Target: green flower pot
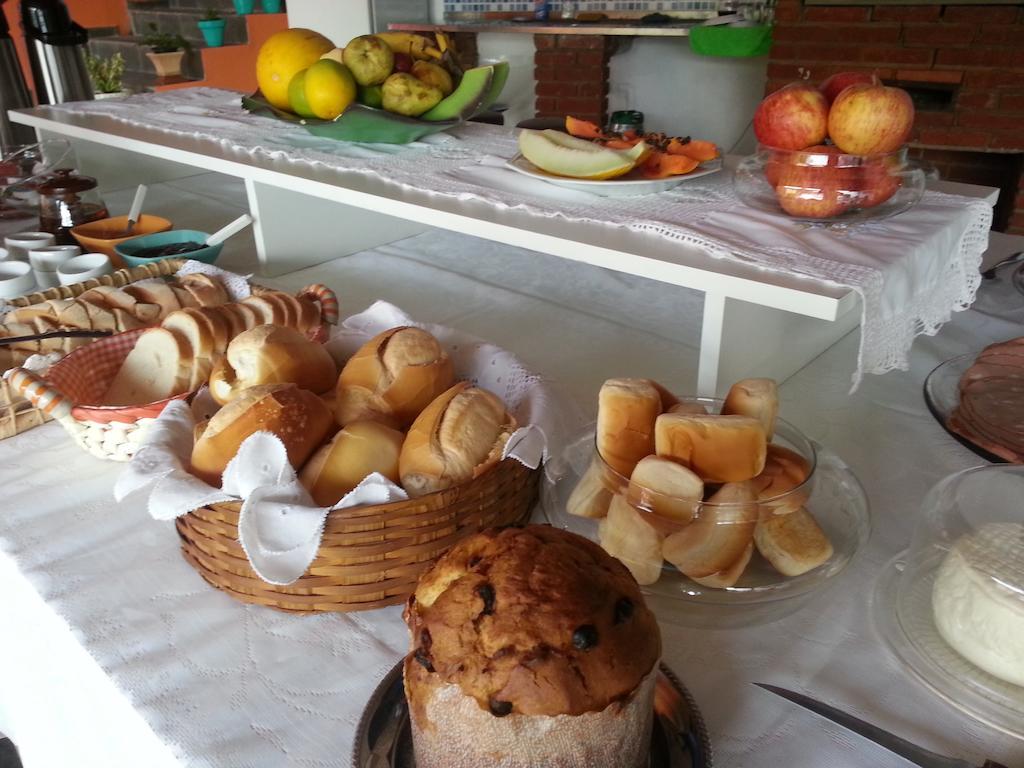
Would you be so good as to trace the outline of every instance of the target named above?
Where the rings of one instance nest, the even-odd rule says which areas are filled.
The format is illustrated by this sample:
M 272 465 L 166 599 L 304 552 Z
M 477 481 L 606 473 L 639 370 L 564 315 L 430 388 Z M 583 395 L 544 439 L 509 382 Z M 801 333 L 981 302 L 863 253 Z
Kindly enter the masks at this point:
M 262 8 L 265 13 L 281 13 L 282 4 L 281 0 L 262 0 L 261 4 Z
M 225 27 L 226 23 L 224 19 L 215 19 L 211 20 L 199 20 L 198 25 L 203 35 L 205 43 L 209 47 L 219 47 L 223 45 L 224 39 Z
M 238 14 L 243 15 L 251 14 L 254 12 L 255 4 L 255 0 L 233 0 L 233 3 Z

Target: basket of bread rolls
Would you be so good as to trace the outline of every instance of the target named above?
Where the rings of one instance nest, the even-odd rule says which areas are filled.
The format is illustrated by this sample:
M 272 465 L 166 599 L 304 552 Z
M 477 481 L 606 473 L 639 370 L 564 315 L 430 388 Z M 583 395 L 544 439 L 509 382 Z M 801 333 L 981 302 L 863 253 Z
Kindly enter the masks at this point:
M 71 352 L 48 370 L 44 378 L 25 368 L 12 368 L 5 375 L 11 389 L 59 422 L 81 447 L 100 459 L 128 461 L 144 439 L 144 430 L 172 400 L 191 398 L 209 379 L 234 337 L 267 323 L 321 342 L 326 338 L 325 325 L 337 321 L 337 301 L 332 291 L 321 285 L 308 286 L 298 296 L 262 289 L 239 302 L 231 302 L 219 279 L 198 273 L 178 277 L 171 281 L 155 281 L 127 287 L 123 295 L 112 288 L 94 288 L 69 301 L 64 313 L 83 313 L 97 318 L 109 310 L 117 320 L 119 331 Z M 133 326 L 124 318 L 144 316 L 150 327 Z
M 247 501 L 237 499 L 201 505 L 176 518 L 184 556 L 210 584 L 243 601 L 295 612 L 352 611 L 400 603 L 412 592 L 421 573 L 462 537 L 484 528 L 524 521 L 536 497 L 538 472 L 502 455 L 517 423 L 497 394 L 459 378 L 447 351 L 432 333 L 414 326 L 398 326 L 374 335 L 343 363 L 340 373 L 327 369 L 331 392 L 321 398 L 309 382 L 295 386 L 295 375 L 318 367 L 308 362 L 290 374 L 281 372 L 292 354 L 276 349 L 267 338 L 236 339 L 227 350 L 224 370 L 214 367 L 210 392 L 225 404 L 208 420 L 197 425 L 188 462 L 191 474 L 211 486 L 227 488 L 233 460 L 259 434 L 271 433 L 280 442 L 303 490 L 323 514 L 314 521 L 311 535 L 319 534 L 319 543 L 303 573 L 287 583 L 273 583 L 253 567 L 253 543 L 243 547 L 242 510 Z M 407 499 L 338 507 L 372 479 L 400 487 Z
M 776 619 L 800 607 L 808 597 L 833 580 L 867 539 L 869 528 L 866 498 L 856 478 L 839 458 L 780 417 L 776 382 L 769 379 L 747 379 L 734 383 L 724 400 L 678 396 L 649 379 L 610 379 L 600 389 L 597 419 L 567 450 L 551 470 L 559 479 L 545 490 L 545 510 L 551 522 L 590 537 L 628 567 L 655 607 L 683 623 L 704 626 L 740 626 Z
M 187 306 L 199 306 L 198 300 L 173 276 L 186 264 L 184 260 L 169 259 L 119 271 L 72 285 L 55 287 L 1 302 L 7 308 L 0 318 L 0 374 L 24 363 L 34 355 L 43 355 L 55 360 L 104 336 L 155 324 L 171 311 Z M 11 390 L 6 380 L 0 380 L 0 440 L 14 436 L 50 420 L 48 415 Z M 157 278 L 167 278 L 167 286 L 178 289 L 173 292 L 174 302 L 166 296 L 158 302 L 145 287 Z

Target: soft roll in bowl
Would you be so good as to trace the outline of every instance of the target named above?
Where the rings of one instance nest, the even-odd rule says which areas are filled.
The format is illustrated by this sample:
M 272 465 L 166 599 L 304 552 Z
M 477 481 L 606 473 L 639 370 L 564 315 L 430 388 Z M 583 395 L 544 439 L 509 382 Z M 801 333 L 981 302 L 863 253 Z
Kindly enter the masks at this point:
M 709 484 L 705 499 L 653 492 L 634 483 L 610 466 L 595 448 L 595 425 L 588 426 L 555 460 L 542 496 L 548 522 L 594 539 L 628 566 L 640 583 L 647 599 L 662 619 L 686 625 L 719 628 L 747 626 L 776 620 L 795 612 L 830 586 L 867 539 L 870 528 L 865 494 L 851 471 L 836 455 L 811 440 L 790 423 L 778 418 L 768 450 L 768 464 L 780 467 L 800 465 L 801 480 L 778 483 L 784 491 L 776 493 L 768 486 L 755 496 L 736 495 L 736 484 Z M 809 529 L 812 545 L 802 559 L 787 558 L 785 542 L 788 537 L 804 537 Z M 723 401 L 707 398 L 686 398 L 685 403 L 703 406 L 711 414 L 720 413 Z M 583 508 L 587 503 L 595 506 L 594 517 Z

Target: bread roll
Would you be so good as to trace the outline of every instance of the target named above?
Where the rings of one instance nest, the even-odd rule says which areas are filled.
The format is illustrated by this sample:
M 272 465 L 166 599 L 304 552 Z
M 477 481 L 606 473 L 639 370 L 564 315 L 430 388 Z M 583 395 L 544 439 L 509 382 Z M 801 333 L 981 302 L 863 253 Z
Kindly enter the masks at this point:
M 174 395 L 189 391 L 191 366 L 191 359 L 186 345 L 176 335 L 165 329 L 153 328 L 142 333 L 118 370 L 103 397 L 103 405 L 120 406 L 147 404 L 164 400 Z
M 661 520 L 649 520 L 665 533 L 673 532 L 681 526 L 691 522 L 704 495 L 704 482 L 693 471 L 671 460 L 651 455 L 638 462 L 630 478 L 627 495 L 631 503 Z M 662 527 L 661 522 L 669 523 Z
M 331 442 L 321 447 L 300 472 L 300 479 L 318 506 L 332 506 L 359 484 L 365 477 L 374 472 L 380 473 L 395 483 L 399 482 L 399 457 L 404 439 L 403 433 L 378 423 L 367 421 L 358 421 L 349 424 L 335 435 Z
M 640 585 L 654 584 L 661 575 L 663 561 L 662 548 L 664 535 L 648 522 L 623 496 L 616 494 L 611 500 L 606 517 L 600 521 L 598 528 L 598 541 L 606 552 L 621 561 L 629 570 Z
M 806 487 L 793 492 L 807 480 L 811 470 L 810 463 L 802 456 L 794 451 L 776 444 L 768 444 L 765 466 L 762 472 L 751 481 L 762 503 L 762 511 L 767 510 L 774 514 L 788 514 L 796 511 L 805 504 L 810 494 L 810 488 Z
M 614 489 L 621 484 L 621 480 L 607 477 L 608 472 L 607 467 L 600 457 L 595 455 L 587 469 L 578 482 L 566 503 L 566 511 L 573 515 L 595 519 L 603 518 L 607 513 Z
M 223 472 L 243 441 L 256 431 L 268 431 L 278 436 L 284 444 L 289 461 L 294 468 L 298 469 L 332 432 L 335 427 L 331 413 L 316 394 L 289 384 L 273 384 L 252 387 L 242 393 L 213 416 L 204 432 L 194 445 L 191 458 L 192 473 L 210 484 L 219 486 Z
M 707 577 L 730 568 L 742 555 L 745 549 L 751 542 L 758 519 L 758 507 L 754 490 L 748 483 L 727 483 L 701 507 L 699 516 L 687 526 L 665 538 L 662 550 L 663 557 L 673 564 L 684 574 L 691 577 Z
M 337 383 L 336 416 L 341 427 L 352 421 L 370 419 L 401 430 L 408 427 L 433 400 L 455 383 L 451 360 L 436 339 L 426 331 L 412 327 L 397 327 L 381 333 L 366 343 L 344 366 Z
M 762 378 L 751 378 L 738 381 L 732 385 L 724 402 L 722 410 L 722 415 L 741 415 L 757 419 L 763 425 L 768 441 L 773 437 L 779 407 L 777 384 L 774 379 Z
M 516 427 L 514 418 L 508 414 L 502 401 L 493 393 L 465 382 L 459 382 L 436 398 L 415 420 L 408 432 L 400 456 L 400 474 L 402 487 L 414 498 L 465 482 L 477 476 L 499 460 L 505 443 Z
M 648 379 L 608 379 L 599 391 L 596 436 L 597 450 L 608 465 L 625 478 L 629 477 L 638 461 L 654 452 L 654 433 L 655 421 L 662 411 L 662 399 L 659 390 Z
M 261 325 L 237 335 L 228 345 L 226 355 L 215 362 L 210 379 L 210 393 L 223 406 L 245 388 L 262 384 L 293 383 L 303 389 L 321 393 L 334 387 L 337 375 L 334 360 L 322 345 L 311 341 L 294 329 L 270 325 Z
M 826 562 L 833 555 L 833 547 L 813 516 L 806 509 L 802 508 L 795 512 L 783 515 L 762 515 L 754 531 L 754 541 L 758 550 L 773 567 L 785 576 L 798 576 Z
M 690 577 L 694 581 L 704 586 L 716 588 L 728 588 L 734 586 L 739 580 L 751 560 L 754 549 L 754 543 L 750 542 L 737 561 L 727 568 L 705 577 Z
M 717 483 L 740 482 L 754 478 L 764 470 L 767 447 L 766 435 L 760 422 L 750 417 L 689 414 L 665 414 L 657 418 L 655 437 L 657 455 L 680 463 L 690 468 L 706 482 Z

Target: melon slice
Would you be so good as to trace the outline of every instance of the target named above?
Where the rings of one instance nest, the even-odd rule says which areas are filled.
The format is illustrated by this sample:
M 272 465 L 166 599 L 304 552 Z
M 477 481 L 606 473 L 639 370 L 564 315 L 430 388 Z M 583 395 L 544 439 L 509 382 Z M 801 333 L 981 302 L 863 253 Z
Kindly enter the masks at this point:
M 553 130 L 538 131 L 525 129 L 519 134 L 519 149 L 523 156 L 535 166 L 548 173 L 560 176 L 591 180 L 600 180 L 613 178 L 629 172 L 647 155 L 649 148 L 645 143 L 641 142 L 630 148 L 621 150 L 607 148 L 593 142 Z
M 470 69 L 465 72 L 454 91 L 432 108 L 419 116 L 419 119 L 429 121 L 442 121 L 454 119 L 467 119 L 477 112 L 488 94 L 495 70 L 493 66 L 488 65 Z

